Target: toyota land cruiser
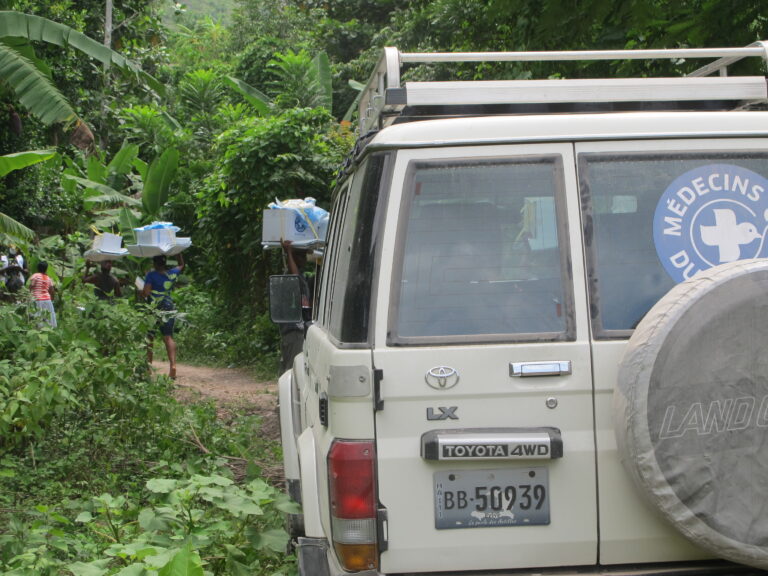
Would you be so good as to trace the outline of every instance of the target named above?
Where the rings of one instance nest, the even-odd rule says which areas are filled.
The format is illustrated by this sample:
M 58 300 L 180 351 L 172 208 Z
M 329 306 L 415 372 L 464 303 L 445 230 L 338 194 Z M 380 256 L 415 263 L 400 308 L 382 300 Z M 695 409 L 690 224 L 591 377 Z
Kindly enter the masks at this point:
M 765 76 L 728 76 L 728 65 L 745 57 L 767 58 L 767 43 L 744 48 L 563 53 L 409 54 L 388 47 L 359 101 L 360 138 L 335 191 L 314 308 L 302 352 L 279 381 L 281 429 L 288 491 L 303 507 L 291 520 L 301 575 L 461 573 L 465 574 L 558 571 L 735 571 L 739 565 L 768 568 L 768 259 L 768 118 Z M 414 62 L 580 59 L 707 58 L 713 61 L 686 77 L 570 80 L 400 82 L 401 66 Z M 290 277 L 275 277 L 275 301 L 281 321 L 301 321 L 300 310 L 280 299 L 301 289 Z

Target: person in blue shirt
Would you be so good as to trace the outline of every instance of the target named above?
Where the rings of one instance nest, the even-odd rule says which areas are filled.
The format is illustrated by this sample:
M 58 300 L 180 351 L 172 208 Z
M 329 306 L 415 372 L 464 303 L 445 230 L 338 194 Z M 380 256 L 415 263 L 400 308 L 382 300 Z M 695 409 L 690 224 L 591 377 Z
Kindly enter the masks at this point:
M 173 337 L 176 313 L 171 294 L 172 289 L 178 277 L 186 267 L 182 254 L 177 255 L 178 265 L 168 270 L 166 256 L 162 255 L 153 257 L 153 269 L 148 272 L 145 278 L 142 293 L 143 298 L 148 300 L 160 313 L 159 329 L 163 337 L 170 365 L 169 374 L 171 379 L 176 379 L 176 344 Z M 154 331 L 149 334 L 148 351 L 148 360 L 151 366 L 153 357 Z

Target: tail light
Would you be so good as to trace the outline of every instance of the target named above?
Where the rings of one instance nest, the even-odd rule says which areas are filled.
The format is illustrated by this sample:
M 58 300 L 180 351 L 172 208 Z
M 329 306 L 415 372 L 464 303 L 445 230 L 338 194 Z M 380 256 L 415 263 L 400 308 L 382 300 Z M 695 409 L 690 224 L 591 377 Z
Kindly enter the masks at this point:
M 332 537 L 336 553 L 342 565 L 346 570 L 353 571 L 374 569 L 378 567 L 376 500 L 376 491 L 374 471 L 375 454 L 373 441 L 337 441 L 333 442 L 328 456 L 332 525 Z

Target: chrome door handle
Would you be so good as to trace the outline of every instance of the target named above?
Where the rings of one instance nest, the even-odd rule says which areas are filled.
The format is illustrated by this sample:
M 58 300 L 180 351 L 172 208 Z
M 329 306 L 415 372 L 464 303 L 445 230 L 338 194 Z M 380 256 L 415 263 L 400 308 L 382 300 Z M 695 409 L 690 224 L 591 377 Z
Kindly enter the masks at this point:
M 543 361 L 539 362 L 520 362 L 510 363 L 510 376 L 519 377 L 556 376 L 568 375 L 572 373 L 571 366 L 571 361 Z

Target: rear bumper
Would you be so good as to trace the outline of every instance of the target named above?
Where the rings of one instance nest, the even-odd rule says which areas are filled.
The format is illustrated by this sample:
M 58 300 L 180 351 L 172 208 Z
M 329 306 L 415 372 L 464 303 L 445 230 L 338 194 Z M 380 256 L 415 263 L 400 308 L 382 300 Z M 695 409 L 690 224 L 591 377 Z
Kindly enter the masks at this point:
M 405 573 L 391 576 L 768 576 L 768 572 L 754 568 L 721 561 L 709 561 L 694 563 L 655 564 L 608 566 L 580 566 L 576 567 L 490 571 L 433 572 L 427 573 Z M 327 540 L 320 538 L 303 538 L 298 538 L 297 556 L 300 576 L 366 576 L 385 576 L 377 571 L 370 571 L 351 573 L 345 571 L 336 564 Z
M 299 576 L 330 576 L 330 572 L 327 559 L 328 543 L 326 539 L 299 537 L 297 543 L 296 552 L 298 564 Z
M 431 572 L 427 574 L 405 573 L 396 576 L 768 576 L 768 572 L 754 568 L 723 561 L 708 561 L 693 563 L 676 563 L 610 566 L 584 566 L 557 568 L 532 568 L 516 570 L 444 572 Z
M 298 539 L 296 551 L 300 576 L 382 576 L 379 572 L 375 571 L 349 572 L 345 571 L 336 563 L 334 554 L 329 549 L 329 544 L 327 540 L 323 538 L 316 538 L 300 537 Z

